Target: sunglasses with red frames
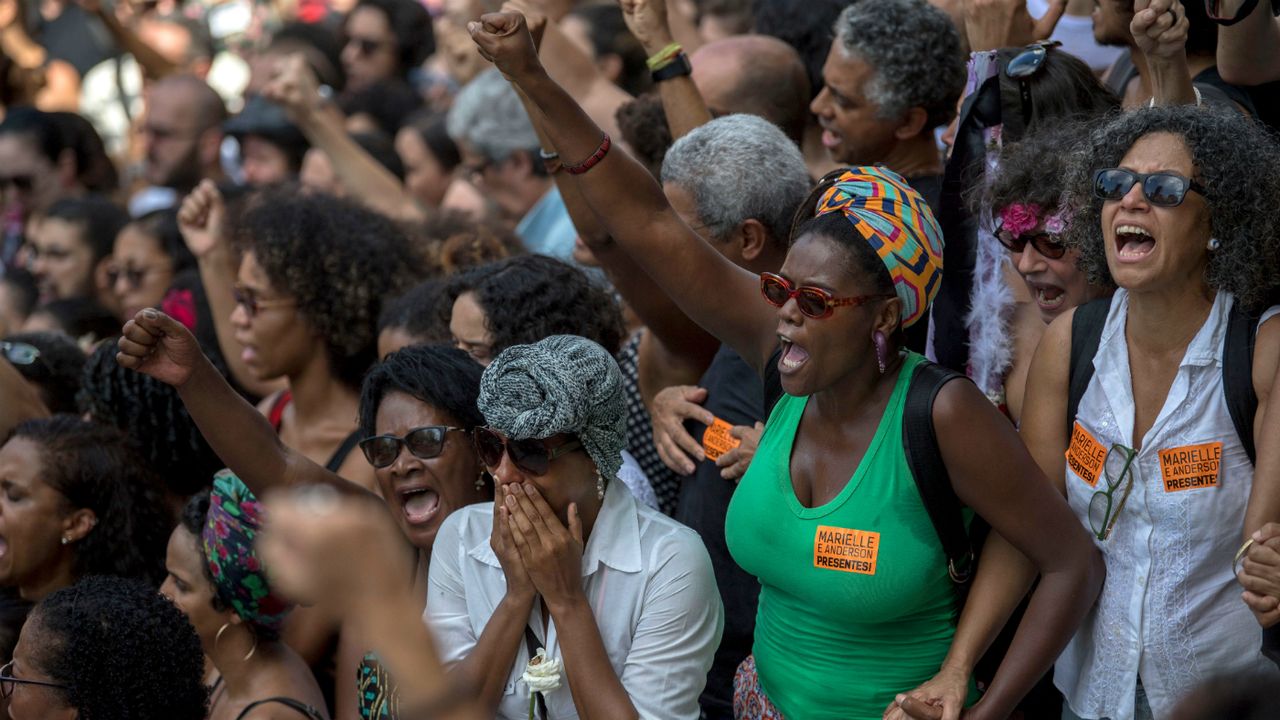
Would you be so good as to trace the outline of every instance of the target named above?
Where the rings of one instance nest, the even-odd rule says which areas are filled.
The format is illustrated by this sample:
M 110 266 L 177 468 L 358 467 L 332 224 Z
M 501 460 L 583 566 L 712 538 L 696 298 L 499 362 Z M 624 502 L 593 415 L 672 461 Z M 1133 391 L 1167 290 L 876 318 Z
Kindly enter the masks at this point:
M 893 294 L 874 294 L 843 298 L 838 298 L 825 289 L 809 286 L 795 286 L 787 279 L 777 274 L 765 272 L 760 274 L 761 284 L 761 292 L 765 300 L 776 307 L 783 307 L 790 299 L 795 299 L 799 310 L 805 316 L 816 319 L 824 319 L 832 314 L 835 307 L 856 306 L 877 300 L 894 298 Z
M 501 464 L 504 452 L 519 470 L 530 475 L 543 476 L 548 472 L 551 461 L 582 447 L 581 441 L 573 440 L 551 448 L 544 439 L 534 439 L 512 440 L 487 427 L 477 427 L 473 434 L 473 440 L 478 456 L 490 471 L 496 470 Z

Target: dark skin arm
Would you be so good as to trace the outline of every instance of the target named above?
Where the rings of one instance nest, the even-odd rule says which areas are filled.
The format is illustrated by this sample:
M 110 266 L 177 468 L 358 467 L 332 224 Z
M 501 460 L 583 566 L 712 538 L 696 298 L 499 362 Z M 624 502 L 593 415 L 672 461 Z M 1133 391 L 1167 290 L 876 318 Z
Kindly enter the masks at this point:
M 124 326 L 117 359 L 122 366 L 136 370 L 175 387 L 198 428 L 214 450 L 256 495 L 262 495 L 272 488 L 312 484 L 327 485 L 345 493 L 374 496 L 358 486 L 332 473 L 282 444 L 267 419 L 234 391 L 203 354 L 191 333 L 181 324 L 156 309 L 142 310 Z
M 776 346 L 774 310 L 759 299 L 758 277 L 724 258 L 697 235 L 676 215 L 653 176 L 625 152 L 612 151 L 577 182 L 583 198 L 596 214 L 608 235 L 630 256 L 693 321 L 736 350 L 758 369 L 763 367 Z M 482 52 L 541 110 L 547 135 L 565 163 L 576 164 L 596 152 L 603 134 L 571 96 L 549 78 L 540 65 L 522 15 L 503 13 L 484 15 L 481 21 L 471 23 L 468 28 Z
M 712 117 L 697 87 L 689 76 L 680 76 L 656 83 L 673 139 L 677 139 L 698 127 L 711 121 Z M 641 43 L 647 55 L 652 56 L 668 47 L 674 40 L 668 21 L 666 0 L 622 0 L 621 5 L 627 26 Z
M 1280 319 L 1272 318 L 1259 329 L 1255 342 L 1253 381 L 1259 404 L 1255 420 L 1255 445 L 1257 456 L 1253 484 L 1244 522 L 1244 540 L 1254 540 L 1241 563 L 1238 578 L 1244 588 L 1243 599 L 1263 627 L 1271 627 L 1280 621 L 1280 447 L 1274 440 L 1280 437 L 1280 406 L 1275 395 L 1280 379 Z

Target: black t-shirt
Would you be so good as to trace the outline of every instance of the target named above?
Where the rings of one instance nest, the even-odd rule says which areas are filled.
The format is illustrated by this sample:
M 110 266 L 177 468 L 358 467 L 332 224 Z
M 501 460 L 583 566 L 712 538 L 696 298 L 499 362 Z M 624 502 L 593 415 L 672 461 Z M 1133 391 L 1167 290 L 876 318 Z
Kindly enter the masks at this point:
M 724 633 L 700 701 L 709 719 L 732 717 L 732 684 L 737 665 L 751 653 L 759 589 L 758 579 L 744 571 L 734 562 L 728 550 L 724 535 L 726 513 L 737 483 L 723 478 L 712 460 L 697 464 L 694 474 L 683 479 L 675 518 L 700 533 L 711 558 L 725 613 Z M 704 406 L 718 418 L 734 426 L 749 426 L 763 420 L 763 388 L 761 379 L 739 355 L 723 344 L 699 384 L 709 392 Z M 690 423 L 689 431 L 700 442 L 706 427 L 699 423 Z

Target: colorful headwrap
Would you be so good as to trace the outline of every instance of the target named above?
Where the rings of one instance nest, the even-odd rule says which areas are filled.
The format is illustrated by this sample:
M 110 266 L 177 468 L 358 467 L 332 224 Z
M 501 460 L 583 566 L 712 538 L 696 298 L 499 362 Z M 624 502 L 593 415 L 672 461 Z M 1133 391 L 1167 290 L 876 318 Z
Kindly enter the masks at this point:
M 228 469 L 215 475 L 206 522 L 201 538 L 204 553 L 218 596 L 246 622 L 278 632 L 292 606 L 271 591 L 263 568 L 254 548 L 254 541 L 262 522 L 262 507 L 248 487 Z
M 903 303 L 902 327 L 909 327 L 924 317 L 941 284 L 943 241 L 941 230 L 924 198 L 899 175 L 882 167 L 862 166 L 847 169 L 819 199 L 816 208 L 817 217 L 832 212 L 842 212 L 862 237 L 869 242 L 889 271 L 897 295 Z

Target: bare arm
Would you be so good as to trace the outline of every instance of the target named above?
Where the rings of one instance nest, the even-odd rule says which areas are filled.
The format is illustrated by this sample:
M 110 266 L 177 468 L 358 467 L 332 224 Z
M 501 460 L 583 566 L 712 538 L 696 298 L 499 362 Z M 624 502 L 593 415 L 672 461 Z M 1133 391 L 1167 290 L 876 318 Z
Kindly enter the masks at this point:
M 1196 104 L 1199 99 L 1193 86 L 1185 49 L 1189 24 L 1182 4 L 1177 0 L 1137 0 L 1130 30 L 1138 46 L 1147 58 L 1154 103 L 1160 105 Z
M 104 7 L 99 0 L 81 0 L 82 5 L 100 19 L 116 43 L 123 49 L 133 56 L 141 68 L 146 78 L 156 80 L 179 71 L 179 67 L 139 38 L 135 32 L 120 22 L 112 8 Z
M 1251 494 L 1245 517 L 1242 539 L 1246 539 L 1268 522 L 1280 522 L 1280 444 L 1276 440 L 1280 435 L 1280 402 L 1277 402 L 1276 393 L 1280 379 L 1280 318 L 1272 318 L 1259 329 L 1255 343 L 1253 381 L 1259 404 L 1255 419 L 1255 445 L 1257 457 Z
M 1256 85 L 1280 79 L 1280 21 L 1265 11 L 1265 4 L 1255 9 L 1249 16 L 1232 26 L 1222 26 L 1218 28 L 1217 66 L 1222 78 L 1227 82 L 1240 85 Z
M 681 76 L 656 83 L 673 139 L 677 139 L 699 126 L 711 121 L 711 115 L 695 84 L 689 76 Z M 651 57 L 662 51 L 675 41 L 668 23 L 666 0 L 622 0 L 621 5 L 627 25 L 643 46 L 647 55 Z
M 774 312 L 758 298 L 758 280 L 753 274 L 734 265 L 701 240 L 673 211 L 654 178 L 625 152 L 610 152 L 578 183 L 583 197 L 599 218 L 610 236 L 643 268 L 692 320 L 731 346 L 758 368 L 763 367 L 776 345 Z M 539 64 L 522 17 L 514 14 L 490 14 L 470 26 L 473 37 L 488 57 L 498 54 L 498 67 L 541 109 L 551 141 L 564 160 L 572 165 L 595 154 L 603 134 L 576 102 L 545 73 Z

